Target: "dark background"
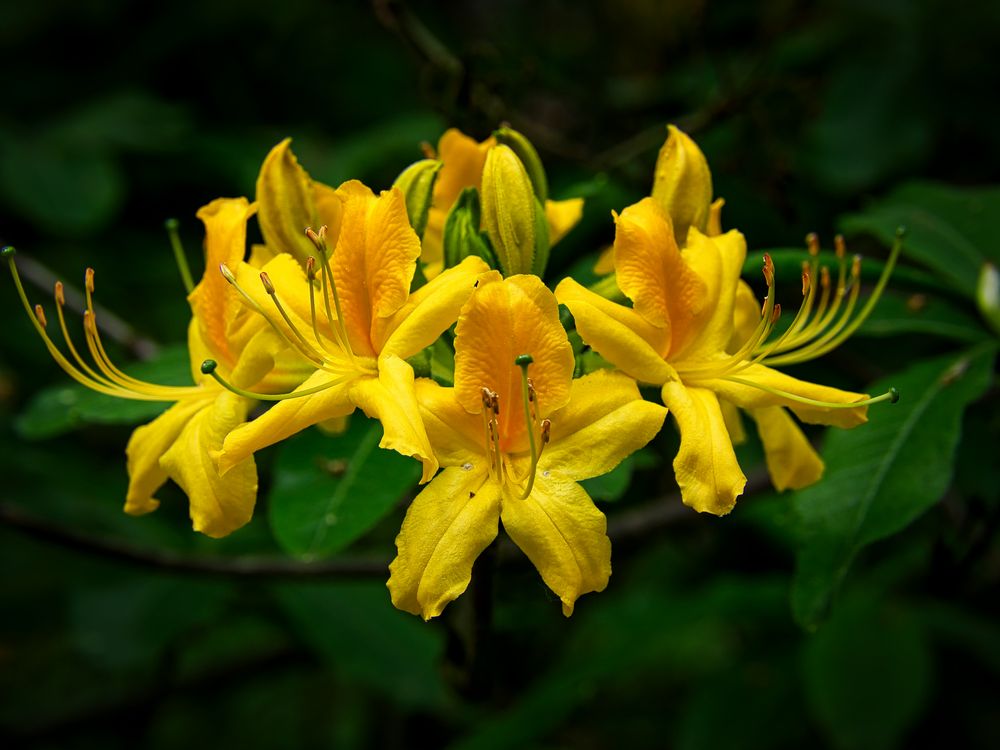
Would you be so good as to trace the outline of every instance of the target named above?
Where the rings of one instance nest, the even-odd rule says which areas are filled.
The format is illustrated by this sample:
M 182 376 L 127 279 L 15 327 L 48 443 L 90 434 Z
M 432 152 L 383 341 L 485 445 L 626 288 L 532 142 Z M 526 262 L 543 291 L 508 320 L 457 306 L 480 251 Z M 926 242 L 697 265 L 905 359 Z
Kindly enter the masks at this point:
M 283 559 L 268 529 L 266 499 L 274 453 L 262 453 L 262 500 L 254 523 L 220 543 L 192 535 L 181 494 L 168 490 L 161 510 L 140 520 L 123 516 L 125 425 L 91 425 L 31 432 L 18 417 L 39 390 L 66 380 L 33 336 L 10 285 L 0 297 L 0 445 L 5 528 L 0 528 L 0 736 L 4 744 L 37 748 L 186 747 L 733 747 L 993 747 L 1000 746 L 997 510 L 996 389 L 966 419 L 954 480 L 942 504 L 857 560 L 828 620 L 814 634 L 794 622 L 788 598 L 797 542 L 787 500 L 762 483 L 760 453 L 753 440 L 740 454 L 753 486 L 732 517 L 719 521 L 686 512 L 672 493 L 670 429 L 654 444 L 623 498 L 604 506 L 613 527 L 615 572 L 608 592 L 585 597 L 569 621 L 524 559 L 501 546 L 476 572 L 475 587 L 440 620 L 427 625 L 391 610 L 382 575 L 316 575 L 307 565 L 242 575 L 182 561 Z M 842 219 L 914 177 L 966 188 L 997 181 L 1000 4 L 985 1 L 661 2 L 317 2 L 39 0 L 0 5 L 0 242 L 17 245 L 31 278 L 44 280 L 46 268 L 79 286 L 85 266 L 97 268 L 98 300 L 127 324 L 114 355 L 124 363 L 183 340 L 188 314 L 162 222 L 176 215 L 192 266 L 200 274 L 197 208 L 218 195 L 251 195 L 261 159 L 285 135 L 313 177 L 335 185 L 351 176 L 382 189 L 450 125 L 483 139 L 503 119 L 531 137 L 545 160 L 555 197 L 587 196 L 584 222 L 554 251 L 547 279 L 554 282 L 612 240 L 610 214 L 648 193 L 655 156 L 670 121 L 692 133 L 708 155 L 727 227 L 740 227 L 753 250 L 799 246 L 808 230 L 830 237 Z M 955 341 L 910 331 L 890 340 L 866 336 L 800 374 L 835 385 L 868 383 L 914 360 L 955 350 Z M 350 551 L 388 560 L 402 507 Z M 881 243 L 860 236 L 853 248 L 885 255 Z M 945 295 L 945 303 L 974 316 L 970 301 Z

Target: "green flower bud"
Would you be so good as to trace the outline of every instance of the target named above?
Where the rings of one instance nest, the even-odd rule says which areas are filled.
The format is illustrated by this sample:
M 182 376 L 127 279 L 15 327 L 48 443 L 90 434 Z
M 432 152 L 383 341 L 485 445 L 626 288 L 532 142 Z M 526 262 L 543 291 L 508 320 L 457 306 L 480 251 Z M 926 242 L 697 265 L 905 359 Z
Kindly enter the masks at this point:
M 981 268 L 977 286 L 976 299 L 977 305 L 984 319 L 996 334 L 1000 336 L 1000 273 L 992 263 L 985 263 Z
M 691 138 L 672 125 L 668 125 L 668 137 L 660 150 L 655 167 L 654 182 L 651 195 L 669 215 L 672 219 L 675 237 L 679 246 L 683 247 L 686 243 L 689 227 L 694 226 L 703 232 L 707 231 L 712 197 L 712 180 L 707 161 L 700 149 Z
M 488 239 L 483 236 L 481 230 L 481 217 L 479 196 L 475 188 L 465 188 L 460 194 L 446 219 L 443 232 L 443 248 L 445 268 L 455 267 L 465 258 L 471 255 L 480 257 L 493 268 L 497 267 L 496 259 L 490 247 Z
M 543 206 L 548 199 L 548 189 L 547 178 L 540 158 L 532 143 L 522 134 L 506 126 L 502 126 L 492 134 L 497 142 L 511 148 L 523 164 L 532 184 L 536 196 Z
M 538 203 L 529 177 L 522 162 L 510 147 L 500 144 L 489 150 L 483 171 L 481 193 L 482 223 L 491 241 L 502 271 L 507 276 L 532 273 L 536 248 Z
M 427 223 L 429 211 L 433 196 L 433 190 L 437 175 L 443 165 L 441 161 L 434 159 L 424 159 L 413 164 L 406 168 L 396 179 L 392 186 L 399 188 L 403 194 L 410 223 L 417 235 L 422 239 Z

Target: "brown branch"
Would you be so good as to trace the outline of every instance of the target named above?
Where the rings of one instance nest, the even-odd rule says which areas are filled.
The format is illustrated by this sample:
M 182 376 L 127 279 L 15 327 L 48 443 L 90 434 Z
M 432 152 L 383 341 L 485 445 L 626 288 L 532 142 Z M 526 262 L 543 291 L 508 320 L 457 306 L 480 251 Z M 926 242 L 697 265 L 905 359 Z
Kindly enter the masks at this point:
M 0 523 L 17 530 L 39 541 L 56 544 L 74 551 L 145 567 L 183 572 L 238 577 L 271 578 L 289 578 L 347 576 L 386 576 L 389 561 L 363 558 L 343 558 L 314 562 L 308 562 L 285 558 L 257 556 L 228 557 L 184 554 L 168 550 L 139 547 L 121 540 L 84 534 L 71 529 L 52 524 L 9 504 L 0 504 Z

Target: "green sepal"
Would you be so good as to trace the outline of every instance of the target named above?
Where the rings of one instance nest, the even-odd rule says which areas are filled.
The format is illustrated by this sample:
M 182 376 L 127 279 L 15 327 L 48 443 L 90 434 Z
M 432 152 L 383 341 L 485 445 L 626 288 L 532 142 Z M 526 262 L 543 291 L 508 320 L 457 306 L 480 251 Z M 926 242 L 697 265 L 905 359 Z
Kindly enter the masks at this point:
M 441 161 L 434 159 L 424 159 L 408 166 L 394 181 L 393 186 L 399 188 L 403 194 L 410 223 L 417 235 L 422 239 L 427 224 L 429 212 L 433 197 L 433 189 L 437 176 L 443 165 Z
M 443 250 L 445 267 L 450 268 L 456 266 L 467 257 L 474 255 L 480 257 L 492 268 L 497 268 L 497 261 L 488 238 L 480 231 L 481 221 L 481 214 L 479 196 L 475 188 L 464 188 L 446 218 L 443 235 Z

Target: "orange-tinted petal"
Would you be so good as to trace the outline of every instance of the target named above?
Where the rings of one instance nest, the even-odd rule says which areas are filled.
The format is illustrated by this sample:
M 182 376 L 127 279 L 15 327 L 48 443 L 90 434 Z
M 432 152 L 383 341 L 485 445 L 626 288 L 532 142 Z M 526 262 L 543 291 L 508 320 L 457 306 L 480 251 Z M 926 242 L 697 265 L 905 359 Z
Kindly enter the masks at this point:
M 564 405 L 569 398 L 574 364 L 573 352 L 559 318 L 556 298 L 537 276 L 517 275 L 501 281 L 497 273 L 483 278 L 463 310 L 456 331 L 455 385 L 459 401 L 469 413 L 479 413 L 482 408 L 481 388 L 485 386 L 499 395 L 501 444 L 504 450 L 518 451 L 526 440 L 521 369 L 514 362 L 520 354 L 529 354 L 534 359 L 528 370 L 538 397 L 538 411 L 541 418 Z

